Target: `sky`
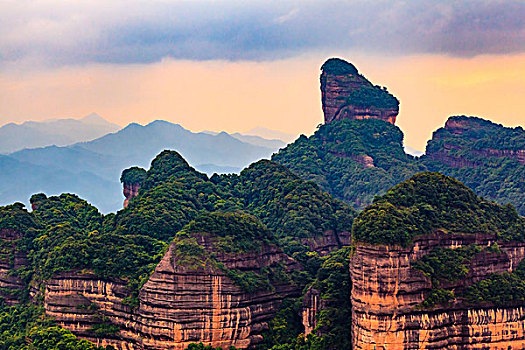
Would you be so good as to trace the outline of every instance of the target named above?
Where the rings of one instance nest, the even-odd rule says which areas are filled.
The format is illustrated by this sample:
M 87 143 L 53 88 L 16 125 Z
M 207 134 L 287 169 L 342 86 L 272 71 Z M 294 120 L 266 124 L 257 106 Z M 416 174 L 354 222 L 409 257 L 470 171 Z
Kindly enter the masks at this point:
M 131 122 L 146 123 L 156 119 L 169 120 L 195 131 L 208 130 L 235 132 L 262 126 L 291 133 L 312 133 L 323 120 L 319 87 L 319 68 L 328 57 L 341 57 L 351 62 L 372 82 L 387 87 L 401 102 L 397 125 L 405 132 L 405 144 L 422 151 L 433 130 L 443 125 L 449 115 L 477 115 L 508 126 L 525 125 L 525 1 L 434 1 L 422 0 L 400 1 L 207 1 L 203 0 L 181 1 L 112 1 L 0 0 L 0 125 L 12 122 L 87 115 L 92 112 L 123 126 Z

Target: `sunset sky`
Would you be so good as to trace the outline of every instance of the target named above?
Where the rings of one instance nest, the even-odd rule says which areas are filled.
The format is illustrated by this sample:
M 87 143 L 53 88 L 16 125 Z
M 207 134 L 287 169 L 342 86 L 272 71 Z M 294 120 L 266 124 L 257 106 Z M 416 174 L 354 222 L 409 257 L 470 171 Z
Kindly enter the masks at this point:
M 30 1 L 8 0 L 0 2 L 0 124 L 61 117 L 79 117 L 94 112 L 123 126 L 131 122 L 147 123 L 156 119 L 172 121 L 192 130 L 243 131 L 260 126 L 292 133 L 311 133 L 322 120 L 319 86 L 319 66 L 329 57 L 342 57 L 355 64 L 359 71 L 375 83 L 386 86 L 401 102 L 398 125 L 405 133 L 406 145 L 422 150 L 433 130 L 443 125 L 448 116 L 460 114 L 481 116 L 508 126 L 525 125 L 525 1 L 241 1 Z

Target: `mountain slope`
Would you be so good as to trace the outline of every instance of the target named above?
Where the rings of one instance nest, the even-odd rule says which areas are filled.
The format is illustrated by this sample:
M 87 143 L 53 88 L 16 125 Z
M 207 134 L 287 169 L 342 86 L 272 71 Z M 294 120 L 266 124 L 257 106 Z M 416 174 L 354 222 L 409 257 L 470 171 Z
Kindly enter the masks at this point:
M 20 161 L 11 157 L 0 155 L 0 196 L 0 205 L 16 202 L 23 202 L 27 203 L 31 195 L 35 193 L 42 192 L 49 194 L 72 193 L 80 194 L 84 198 L 92 202 L 100 204 L 100 209 L 104 212 L 112 211 L 120 207 L 122 202 L 120 186 L 117 180 L 110 181 L 91 172 L 84 171 L 80 172 L 75 172 L 64 169 L 59 169 L 52 166 L 43 166 Z
M 405 153 L 403 149 L 403 134 L 399 128 L 385 121 L 373 119 L 360 120 L 342 119 L 323 125 L 309 138 L 303 135 L 293 143 L 272 156 L 273 160 L 286 166 L 304 179 L 315 181 L 325 190 L 337 198 L 350 202 L 355 208 L 361 208 L 369 204 L 376 195 L 383 193 L 389 188 L 412 175 L 426 169 L 414 157 Z
M 512 203 L 521 215 L 525 215 L 525 132 L 522 127 L 508 128 L 477 117 L 455 116 L 448 119 L 444 127 L 435 131 L 432 138 L 428 143 L 425 156 L 421 159 L 429 170 L 442 172 L 447 175 L 455 177 L 474 190 L 477 194 L 501 203 Z
M 191 342 L 201 341 L 214 346 L 248 348 L 262 341 L 271 320 L 285 302 L 300 306 L 302 289 L 316 280 L 317 270 L 322 272 L 318 287 L 321 292 L 346 285 L 348 270 L 339 258 L 335 263 L 339 267 L 337 275 L 333 275 L 327 254 L 350 244 L 350 230 L 355 213 L 349 206 L 321 191 L 315 184 L 301 180 L 282 165 L 266 160 L 254 163 L 239 174 L 208 176 L 196 171 L 176 151 L 164 151 L 153 160 L 149 169 L 132 181 L 141 181 L 142 187 L 126 208 L 114 214 L 101 215 L 96 208 L 75 195 L 66 194 L 49 197 L 41 193 L 31 197 L 32 213 L 18 204 L 0 207 L 0 242 L 4 248 L 13 247 L 12 251 L 3 249 L 0 259 L 16 250 L 20 257 L 16 265 L 0 264 L 0 277 L 19 278 L 10 290 L 0 289 L 0 296 L 10 295 L 13 302 L 23 301 L 29 287 L 42 292 L 43 297 L 33 299 L 53 321 L 83 338 L 99 343 L 112 345 L 119 349 L 140 348 L 163 348 L 186 349 Z M 300 333 L 299 309 L 294 309 L 293 329 L 285 332 L 296 340 Z M 347 343 L 351 335 L 347 332 L 338 336 Z M 1 319 L 0 326 L 4 326 L 10 319 Z M 340 294 L 348 301 L 348 290 Z M 345 303 L 346 316 L 351 311 Z M 11 345 L 11 338 L 3 344 Z
M 84 149 L 101 154 L 142 158 L 147 155 L 148 162 L 157 154 L 164 149 L 169 148 L 179 152 L 193 165 L 212 163 L 216 165 L 238 167 L 243 168 L 256 159 L 269 157 L 274 149 L 252 145 L 238 140 L 224 132 L 214 135 L 202 133 L 194 133 L 176 124 L 158 120 L 144 126 L 136 124 L 131 124 L 117 133 L 107 135 L 92 141 L 75 145 Z M 134 162 L 130 164 L 142 164 Z

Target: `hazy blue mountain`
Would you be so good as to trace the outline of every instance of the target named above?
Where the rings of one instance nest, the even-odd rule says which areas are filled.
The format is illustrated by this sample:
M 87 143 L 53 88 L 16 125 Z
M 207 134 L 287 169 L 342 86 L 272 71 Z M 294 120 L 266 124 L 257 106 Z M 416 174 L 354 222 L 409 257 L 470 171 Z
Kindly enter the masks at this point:
M 286 133 L 284 132 L 263 127 L 256 127 L 242 133 L 243 135 L 247 135 L 258 136 L 267 139 L 277 139 L 282 141 L 286 143 L 289 143 L 295 140 L 299 135 Z
M 224 132 L 213 135 L 205 133 L 193 133 L 179 125 L 163 121 L 155 121 L 145 126 L 133 123 L 118 131 L 88 142 L 82 142 L 62 147 L 52 146 L 18 151 L 2 157 L 0 164 L 0 205 L 18 201 L 26 203 L 31 195 L 38 192 L 53 194 L 64 192 L 71 192 L 89 200 L 104 212 L 115 211 L 121 208 L 123 199 L 119 178 L 122 170 L 131 166 L 149 167 L 151 160 L 164 149 L 176 150 L 198 170 L 211 174 L 215 172 L 222 173 L 238 172 L 251 163 L 262 158 L 268 158 L 281 146 L 263 147 L 244 142 Z
M 288 144 L 280 139 L 269 139 L 254 135 L 246 135 L 239 133 L 228 134 L 239 140 L 253 145 L 271 148 L 274 149 L 274 148 L 278 149 L 286 146 Z M 214 135 L 220 134 L 219 132 L 209 131 L 203 131 L 203 133 Z
M 82 141 L 89 141 L 120 129 L 120 126 L 109 122 L 96 114 L 91 114 L 80 119 L 55 119 L 38 122 L 32 121 L 28 121 L 21 124 L 10 123 L 0 127 L 0 153 L 9 153 L 28 148 L 44 147 L 52 145 L 63 146 Z
M 42 166 L 19 161 L 9 156 L 0 155 L 0 205 L 3 205 L 15 202 L 22 202 L 28 205 L 29 199 L 32 194 L 43 192 L 49 195 L 62 193 L 66 192 L 79 194 L 83 198 L 91 202 L 95 202 L 100 204 L 100 210 L 107 212 L 120 208 L 122 204 L 123 199 L 118 178 L 111 181 L 106 180 L 90 172 L 74 172 L 47 166 Z
M 194 166 L 195 169 L 206 174 L 211 175 L 215 173 L 221 174 L 238 173 L 242 170 L 242 168 L 236 167 L 222 166 L 218 166 L 214 164 L 202 164 Z
M 425 153 L 422 151 L 420 151 L 413 148 L 409 146 L 405 145 L 404 144 L 404 149 L 405 153 L 418 157 L 422 156 Z

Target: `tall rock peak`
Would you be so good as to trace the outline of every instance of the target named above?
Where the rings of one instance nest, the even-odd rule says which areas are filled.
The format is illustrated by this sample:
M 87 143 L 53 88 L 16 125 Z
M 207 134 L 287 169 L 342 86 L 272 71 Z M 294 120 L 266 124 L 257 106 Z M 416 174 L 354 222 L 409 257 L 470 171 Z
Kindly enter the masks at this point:
M 125 169 L 122 173 L 120 180 L 123 185 L 123 193 L 125 197 L 123 207 L 125 208 L 129 205 L 129 201 L 134 197 L 137 196 L 142 185 L 146 178 L 146 172 L 144 169 L 137 167 L 130 167 L 132 168 Z
M 320 78 L 322 99 L 322 107 L 326 124 L 335 120 L 348 119 L 380 119 L 388 122 L 394 125 L 399 111 L 399 101 L 383 87 L 374 85 L 362 75 L 358 71 L 356 67 L 347 61 L 337 58 L 330 58 L 322 65 L 321 69 L 322 73 Z

